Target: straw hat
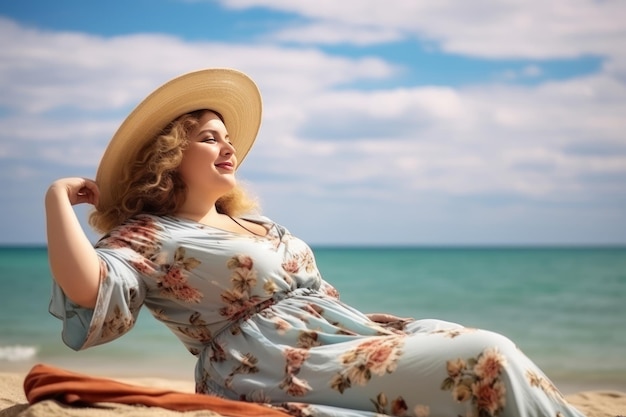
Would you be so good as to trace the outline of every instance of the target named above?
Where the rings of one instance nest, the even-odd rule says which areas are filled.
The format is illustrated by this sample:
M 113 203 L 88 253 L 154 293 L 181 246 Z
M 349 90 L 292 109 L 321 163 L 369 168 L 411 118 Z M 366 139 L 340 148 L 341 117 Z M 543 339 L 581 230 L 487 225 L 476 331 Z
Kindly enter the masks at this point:
M 202 109 L 210 109 L 220 113 L 236 151 L 238 162 L 242 162 L 253 145 L 261 123 L 262 104 L 259 90 L 254 82 L 245 74 L 237 70 L 221 68 L 213 68 L 187 73 L 173 79 L 159 87 L 148 96 L 128 115 L 111 140 L 102 158 L 95 178 L 100 190 L 99 208 L 108 208 L 118 200 L 118 191 L 116 186 L 122 179 L 122 168 L 135 160 L 139 151 L 146 143 L 154 138 L 172 121 L 183 114 Z

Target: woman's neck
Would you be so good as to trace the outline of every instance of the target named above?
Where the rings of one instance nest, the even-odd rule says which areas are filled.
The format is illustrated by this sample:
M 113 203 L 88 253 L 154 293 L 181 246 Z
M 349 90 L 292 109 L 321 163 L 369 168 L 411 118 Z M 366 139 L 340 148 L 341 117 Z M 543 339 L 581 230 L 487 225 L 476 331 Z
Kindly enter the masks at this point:
M 180 210 L 174 214 L 174 216 L 187 219 L 192 220 L 199 223 L 209 224 L 213 223 L 217 220 L 222 216 L 216 209 L 215 205 L 207 208 L 194 208 L 184 207 Z

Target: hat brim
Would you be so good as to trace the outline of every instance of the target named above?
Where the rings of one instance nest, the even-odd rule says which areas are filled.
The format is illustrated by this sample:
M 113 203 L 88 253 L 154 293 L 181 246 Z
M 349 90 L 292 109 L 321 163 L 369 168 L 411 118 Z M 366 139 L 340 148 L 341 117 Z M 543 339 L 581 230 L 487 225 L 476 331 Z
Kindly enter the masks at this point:
M 122 181 L 123 167 L 128 166 L 136 158 L 139 151 L 147 142 L 153 139 L 172 121 L 183 114 L 202 109 L 210 109 L 220 113 L 235 149 L 239 166 L 245 158 L 254 143 L 261 123 L 262 103 L 260 93 L 254 81 L 245 74 L 237 70 L 224 68 L 212 68 L 187 73 L 173 79 L 159 87 L 143 100 L 127 117 L 116 132 L 105 151 L 98 168 L 96 179 L 100 193 L 98 208 L 103 210 L 118 201 L 119 195 L 116 186 Z

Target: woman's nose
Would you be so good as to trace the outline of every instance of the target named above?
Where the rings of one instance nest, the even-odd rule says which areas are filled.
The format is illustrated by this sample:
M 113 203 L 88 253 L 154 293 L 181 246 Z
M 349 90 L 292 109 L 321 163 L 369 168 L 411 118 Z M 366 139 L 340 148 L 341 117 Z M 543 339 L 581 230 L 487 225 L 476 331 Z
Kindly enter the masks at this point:
M 233 145 L 230 143 L 226 142 L 223 147 L 222 149 L 222 153 L 225 155 L 235 154 L 235 149 Z

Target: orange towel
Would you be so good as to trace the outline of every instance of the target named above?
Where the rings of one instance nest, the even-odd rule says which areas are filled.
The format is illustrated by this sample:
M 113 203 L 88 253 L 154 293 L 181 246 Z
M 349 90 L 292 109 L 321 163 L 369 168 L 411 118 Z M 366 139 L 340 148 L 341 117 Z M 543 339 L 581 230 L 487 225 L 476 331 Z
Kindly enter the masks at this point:
M 146 387 L 128 384 L 109 379 L 81 374 L 43 364 L 38 364 L 33 367 L 24 380 L 24 390 L 30 405 L 49 398 L 68 404 L 89 404 L 105 402 L 159 407 L 177 411 L 208 410 L 216 412 L 225 416 L 238 417 L 258 416 L 271 417 L 284 417 L 290 415 L 268 405 L 225 399 L 210 395 L 187 393 L 152 387 Z

